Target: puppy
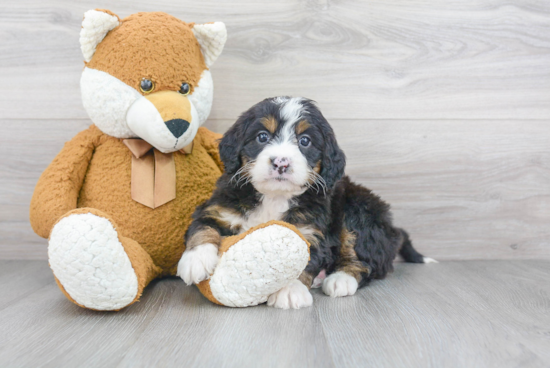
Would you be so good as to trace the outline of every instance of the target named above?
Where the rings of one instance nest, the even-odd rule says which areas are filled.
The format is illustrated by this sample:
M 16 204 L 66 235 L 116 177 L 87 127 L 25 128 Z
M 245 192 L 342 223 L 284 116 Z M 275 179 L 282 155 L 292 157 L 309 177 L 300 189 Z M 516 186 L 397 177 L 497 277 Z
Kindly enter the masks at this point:
M 365 187 L 354 183 L 344 174 L 346 157 L 337 144 L 334 132 L 313 101 L 302 98 L 277 97 L 267 99 L 257 104 L 244 113 L 222 138 L 219 149 L 225 169 L 211 198 L 195 210 L 192 223 L 185 236 L 186 248 L 179 265 L 178 273 L 187 284 L 197 283 L 209 277 L 218 262 L 218 247 L 223 237 L 239 234 L 257 225 L 272 220 L 281 220 L 295 225 L 311 244 L 311 259 L 299 279 L 268 298 L 268 305 L 281 308 L 297 308 L 311 306 L 312 298 L 309 290 L 315 277 L 324 269 L 328 275 L 322 283 L 322 291 L 333 298 L 351 295 L 374 279 L 381 279 L 393 270 L 392 263 L 398 251 L 407 262 L 426 263 L 434 260 L 424 257 L 414 249 L 406 232 L 393 226 L 389 205 Z

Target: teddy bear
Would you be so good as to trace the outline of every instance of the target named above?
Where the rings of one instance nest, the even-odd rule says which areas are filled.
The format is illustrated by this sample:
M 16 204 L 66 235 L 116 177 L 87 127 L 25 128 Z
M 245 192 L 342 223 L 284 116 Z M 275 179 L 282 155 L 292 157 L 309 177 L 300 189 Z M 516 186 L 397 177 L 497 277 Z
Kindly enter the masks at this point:
M 48 239 L 48 259 L 58 286 L 69 300 L 82 307 L 95 310 L 119 310 L 139 300 L 145 288 L 153 279 L 176 275 L 179 261 L 185 249 L 183 238 L 195 207 L 209 198 L 223 169 L 218 150 L 218 135 L 201 126 L 209 115 L 213 98 L 213 80 L 209 69 L 221 53 L 227 38 L 225 25 L 220 22 L 201 24 L 187 23 L 162 12 L 137 13 L 121 19 L 109 10 L 97 9 L 85 12 L 80 35 L 80 44 L 85 63 L 80 82 L 83 104 L 93 124 L 69 141 L 42 174 L 36 186 L 30 205 L 30 222 L 37 235 Z M 220 250 L 220 261 L 209 279 L 202 282 L 198 287 L 206 297 L 217 304 L 239 307 L 264 303 L 268 296 L 298 277 L 308 262 L 309 245 L 300 233 L 289 224 L 272 221 L 238 236 L 225 239 Z M 285 256 L 292 266 L 275 270 Z

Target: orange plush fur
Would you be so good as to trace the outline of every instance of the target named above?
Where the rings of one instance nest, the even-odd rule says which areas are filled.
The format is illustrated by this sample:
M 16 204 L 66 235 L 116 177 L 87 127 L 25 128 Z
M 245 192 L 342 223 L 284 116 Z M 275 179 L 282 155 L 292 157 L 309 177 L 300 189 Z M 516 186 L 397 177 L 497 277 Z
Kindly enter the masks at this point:
M 176 170 L 176 199 L 154 209 L 142 205 L 131 198 L 131 184 L 132 154 L 121 139 L 107 135 L 94 125 L 68 142 L 40 178 L 34 192 L 30 209 L 30 221 L 35 232 L 42 237 L 48 238 L 55 224 L 65 217 L 74 214 L 90 213 L 109 220 L 118 234 L 118 238 L 129 258 L 138 280 L 138 292 L 133 302 L 139 299 L 143 290 L 151 280 L 162 276 L 175 275 L 178 262 L 184 250 L 183 236 L 191 220 L 191 215 L 196 207 L 210 196 L 223 169 L 217 150 L 217 141 L 221 136 L 200 127 L 193 141 L 192 154 L 184 154 L 179 151 L 173 153 Z M 126 18 L 99 43 L 91 61 L 87 63 L 87 67 L 105 72 L 139 91 L 139 83 L 143 77 L 156 81 L 155 92 L 166 90 L 178 91 L 183 80 L 189 82 L 192 92 L 206 66 L 199 44 L 192 31 L 193 24 L 188 24 L 164 13 L 137 13 Z M 58 284 L 67 297 L 76 303 L 66 291 L 58 279 Z
M 139 13 L 131 15 L 124 19 L 121 25 L 111 31 L 97 47 L 94 57 L 86 66 L 106 72 L 138 90 L 142 78 L 147 78 L 155 81 L 155 92 L 165 90 L 178 91 L 183 80 L 190 84 L 192 93 L 200 78 L 201 74 L 206 67 L 198 42 L 194 36 L 192 30 L 193 23 L 188 24 L 176 18 L 161 12 L 153 13 Z

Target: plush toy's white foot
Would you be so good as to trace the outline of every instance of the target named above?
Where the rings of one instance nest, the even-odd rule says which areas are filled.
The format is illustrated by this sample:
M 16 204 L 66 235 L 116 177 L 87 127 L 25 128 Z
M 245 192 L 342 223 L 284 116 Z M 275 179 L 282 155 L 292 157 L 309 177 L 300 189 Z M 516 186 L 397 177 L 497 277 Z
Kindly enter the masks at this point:
M 222 254 L 214 273 L 208 282 L 213 296 L 218 302 L 226 306 L 239 307 L 253 306 L 266 302 L 269 296 L 278 291 L 298 278 L 308 263 L 309 257 L 308 245 L 297 233 L 287 227 L 276 224 L 272 224 L 255 230 L 231 246 L 226 252 Z
M 298 280 L 295 280 L 275 293 L 269 296 L 267 303 L 268 305 L 276 308 L 287 309 L 291 308 L 294 309 L 298 309 L 311 306 L 313 302 L 313 299 L 311 294 L 305 285 Z
M 322 288 L 323 292 L 327 295 L 333 297 L 341 297 L 345 296 L 354 295 L 358 287 L 358 283 L 356 279 L 352 276 L 344 272 L 340 271 L 332 274 L 325 278 Z
M 116 310 L 124 307 L 131 303 L 136 297 L 138 292 L 138 283 L 136 274 L 115 230 L 110 221 L 105 218 L 89 214 L 72 214 L 59 221 L 52 230 L 48 248 L 49 262 L 54 274 L 68 294 L 79 304 L 91 309 L 102 310 Z
M 204 244 L 184 252 L 178 264 L 177 275 L 182 278 L 187 285 L 195 284 L 200 282 L 209 278 L 214 271 L 219 260 L 218 253 L 218 247 L 212 244 Z

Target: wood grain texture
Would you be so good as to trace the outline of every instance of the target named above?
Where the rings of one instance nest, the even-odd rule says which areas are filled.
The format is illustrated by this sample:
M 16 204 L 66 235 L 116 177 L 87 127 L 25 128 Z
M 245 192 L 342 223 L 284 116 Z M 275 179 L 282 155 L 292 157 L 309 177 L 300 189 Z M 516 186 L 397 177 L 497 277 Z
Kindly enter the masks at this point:
M 481 259 L 550 259 L 550 152 L 548 142 L 550 138 L 550 121 L 465 121 L 331 120 L 340 144 L 347 156 L 347 172 L 352 179 L 369 187 L 392 205 L 396 224 L 407 229 L 420 252 L 440 260 Z M 0 136 L 0 155 L 11 158 L 0 163 L 0 259 L 46 259 L 46 242 L 34 234 L 28 222 L 28 207 L 37 179 L 65 142 L 90 123 L 86 120 L 68 121 L 28 120 L 0 121 L 0 126 L 11 128 L 12 136 Z M 211 120 L 205 125 L 216 132 L 224 132 L 233 122 L 229 120 Z M 46 125 L 49 133 L 42 135 L 42 129 Z
M 9 133 L 0 135 L 0 156 L 4 158 L 0 164 L 0 259 L 47 259 L 47 243 L 45 239 L 40 238 L 33 232 L 29 222 L 29 206 L 33 191 L 40 175 L 61 149 L 64 143 L 89 126 L 90 120 L 79 120 L 75 121 L 63 120 L 59 121 L 35 120 L 26 121 L 22 120 L 0 120 L 0 130 Z
M 349 121 L 333 124 L 343 148 L 348 156 L 347 172 L 355 180 L 374 190 L 392 205 L 396 223 L 410 231 L 415 245 L 422 252 L 441 260 L 462 259 L 483 259 L 550 258 L 550 127 L 549 122 L 519 121 L 501 121 Z
M 547 312 L 550 307 L 547 281 L 549 269 L 547 262 L 470 262 L 447 263 L 443 266 L 417 268 L 404 264 L 398 266 L 397 271 L 386 280 L 363 289 L 356 298 L 334 300 L 319 298 L 316 304 L 327 339 L 331 344 L 333 356 L 338 356 L 337 366 L 361 366 L 361 362 L 369 361 L 369 365 L 384 367 L 410 366 L 427 367 L 534 367 L 547 365 L 550 354 L 550 339 L 546 336 L 550 321 Z M 356 341 L 362 341 L 363 349 L 357 349 Z M 544 302 L 533 295 L 543 295 Z
M 263 306 L 241 309 L 221 307 L 208 302 L 197 290 L 174 278 L 157 281 L 147 288 L 141 301 L 120 312 L 95 312 L 83 309 L 67 301 L 57 288 L 46 261 L 0 261 L 0 365 L 12 367 L 152 367 L 290 367 L 356 367 L 361 366 L 394 367 L 546 367 L 550 357 L 550 284 L 550 263 L 546 261 L 475 261 L 422 265 L 398 264 L 395 271 L 384 280 L 374 282 L 351 297 L 332 299 L 314 289 L 314 307 L 296 311 L 283 311 Z M 13 294 L 13 290 L 21 290 L 19 297 Z
M 328 117 L 342 119 L 549 119 L 550 113 L 550 3 L 538 0 L 516 1 L 492 0 L 412 1 L 408 0 L 342 1 L 321 0 L 241 1 L 222 2 L 217 0 L 191 1 L 160 0 L 153 2 L 141 0 L 108 1 L 23 0 L 0 4 L 0 73 L 7 88 L 0 89 L 0 118 L 35 118 L 64 119 L 87 118 L 80 100 L 79 79 L 83 64 L 78 42 L 82 13 L 93 8 L 110 8 L 122 17 L 140 11 L 164 11 L 187 21 L 199 22 L 224 21 L 228 29 L 228 41 L 224 52 L 212 69 L 216 87 L 212 119 L 235 119 L 239 113 L 262 98 L 277 95 L 302 95 L 319 101 Z

